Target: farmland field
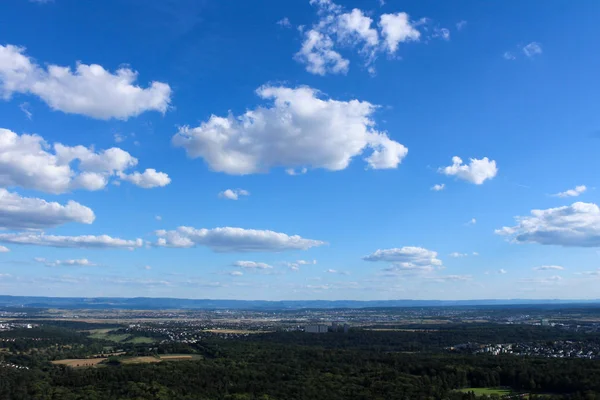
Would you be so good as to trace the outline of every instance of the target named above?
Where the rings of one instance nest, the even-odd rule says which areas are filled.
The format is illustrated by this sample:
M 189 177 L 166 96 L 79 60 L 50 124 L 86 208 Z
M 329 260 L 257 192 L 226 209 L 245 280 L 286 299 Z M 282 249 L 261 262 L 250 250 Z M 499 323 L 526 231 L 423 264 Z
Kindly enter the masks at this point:
M 75 368 L 80 367 L 92 367 L 96 366 L 107 359 L 105 358 L 93 358 L 89 359 L 67 359 L 52 361 L 52 364 L 59 365 L 64 365 Z
M 154 342 L 151 338 L 142 336 L 137 337 L 129 334 L 115 334 L 111 333 L 112 329 L 97 329 L 89 331 L 90 335 L 90 338 L 95 339 L 107 340 L 119 343 L 152 343 Z
M 492 395 L 505 396 L 513 394 L 513 391 L 509 389 L 499 388 L 467 388 L 459 390 L 464 393 L 472 392 L 478 396 L 488 396 Z

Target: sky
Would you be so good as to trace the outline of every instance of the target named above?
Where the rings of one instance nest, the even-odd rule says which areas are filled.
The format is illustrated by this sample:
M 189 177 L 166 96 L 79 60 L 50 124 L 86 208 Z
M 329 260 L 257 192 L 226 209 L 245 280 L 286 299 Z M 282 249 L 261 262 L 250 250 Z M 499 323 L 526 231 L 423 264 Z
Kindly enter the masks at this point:
M 600 148 L 600 46 L 597 23 L 600 3 L 493 1 L 484 2 L 295 0 L 287 1 L 106 0 L 98 3 L 73 0 L 5 0 L 0 3 L 0 291 L 1 295 L 161 297 L 282 300 L 307 299 L 597 299 L 600 276 L 599 152 Z

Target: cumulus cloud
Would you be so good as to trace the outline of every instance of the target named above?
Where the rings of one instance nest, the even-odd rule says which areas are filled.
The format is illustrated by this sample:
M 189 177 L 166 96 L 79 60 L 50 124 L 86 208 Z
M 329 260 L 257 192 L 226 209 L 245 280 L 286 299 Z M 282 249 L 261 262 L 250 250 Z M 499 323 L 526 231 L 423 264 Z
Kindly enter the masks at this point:
M 475 225 L 477 223 L 477 219 L 475 218 L 473 218 L 467 222 L 466 225 Z
M 317 264 L 317 260 L 295 260 L 297 261 L 287 262 L 282 263 L 287 266 L 292 270 L 297 271 L 300 269 L 300 266 L 307 265 L 315 265 Z
M 75 189 L 96 190 L 103 189 L 108 183 L 109 177 L 119 177 L 130 181 L 135 184 L 146 184 L 159 176 L 163 182 L 170 180 L 166 174 L 158 173 L 154 170 L 148 170 L 143 174 L 135 173 L 127 176 L 124 171 L 137 165 L 138 160 L 126 151 L 115 147 L 105 150 L 97 151 L 91 147 L 79 146 L 68 146 L 58 143 L 51 145 L 38 135 L 23 134 L 19 135 L 7 129 L 0 128 L 0 186 L 8 187 L 15 186 L 57 194 L 64 193 Z
M 80 259 L 58 260 L 53 261 L 45 259 L 46 258 L 34 257 L 34 261 L 38 262 L 50 267 L 69 266 L 96 266 L 98 265 L 93 263 L 86 258 Z
M 507 51 L 503 53 L 503 57 L 506 61 L 507 60 L 511 61 L 516 59 L 516 56 L 511 52 Z
M 565 190 L 567 191 L 557 193 L 552 196 L 564 198 L 567 197 L 577 197 L 585 192 L 586 192 L 587 188 L 585 185 L 581 185 L 577 186 L 573 189 Z
M 497 173 L 498 169 L 494 160 L 490 160 L 486 157 L 479 159 L 471 158 L 469 164 L 463 164 L 463 160 L 459 157 L 456 156 L 452 158 L 453 165 L 445 167 L 439 169 L 439 172 L 449 176 L 455 176 L 458 178 L 474 184 L 481 185 L 487 180 L 495 177 Z
M 274 268 L 270 265 L 266 263 L 250 261 L 238 261 L 233 264 L 234 266 L 243 268 L 248 269 L 271 269 Z
M 0 253 L 3 253 L 10 252 L 10 249 L 4 246 L 0 246 Z
M 72 236 L 47 235 L 43 233 L 0 233 L 0 243 L 5 243 L 23 245 L 30 245 L 61 248 L 96 248 L 100 249 L 111 248 L 121 248 L 132 249 L 142 247 L 144 243 L 142 239 L 128 240 L 113 237 L 106 235 L 100 235 L 96 236 L 92 235 Z
M 158 172 L 154 169 L 150 168 L 141 173 L 136 171 L 136 172 L 130 174 L 122 173 L 117 174 L 121 179 L 129 182 L 134 184 L 139 187 L 147 189 L 152 188 L 159 187 L 163 187 L 169 184 L 171 180 L 168 174 L 162 172 Z
M 594 203 L 575 202 L 571 205 L 543 210 L 532 210 L 530 216 L 522 216 L 516 217 L 517 225 L 510 227 L 504 227 L 495 231 L 496 234 L 509 236 L 517 243 L 536 243 L 544 245 L 558 245 L 568 247 L 600 247 L 600 208 Z
M 229 227 L 223 227 L 211 229 L 199 229 L 183 226 L 169 231 L 163 230 L 155 231 L 159 238 L 156 245 L 162 247 L 186 248 L 200 246 L 206 246 L 217 252 L 275 252 L 291 250 L 306 250 L 313 247 L 324 245 L 322 241 L 303 238 L 297 235 L 290 236 L 286 234 L 267 230 L 258 230 Z
M 462 20 L 457 23 L 456 24 L 456 29 L 459 31 L 465 28 L 467 24 L 467 21 L 463 20 Z
M 388 53 L 396 53 L 399 43 L 411 41 L 418 41 L 421 35 L 409 18 L 408 14 L 404 12 L 400 12 L 395 14 L 385 14 L 381 15 L 379 25 L 381 29 L 382 35 L 385 41 L 386 46 Z
M 219 193 L 219 197 L 224 199 L 233 200 L 238 200 L 240 196 L 249 196 L 250 194 L 249 192 L 243 189 L 228 189 Z
M 343 57 L 337 51 L 333 50 L 334 44 L 333 40 L 328 36 L 314 29 L 311 29 L 304 33 L 305 37 L 300 50 L 295 54 L 294 58 L 299 62 L 306 64 L 307 71 L 314 74 L 323 76 L 328 73 L 339 74 L 347 74 L 349 67 L 349 61 Z
M 349 60 L 342 56 L 339 50 L 344 49 L 357 51 L 365 60 L 365 67 L 372 76 L 376 73 L 372 64 L 379 53 L 386 52 L 393 55 L 398 49 L 399 44 L 412 41 L 419 41 L 421 34 L 417 27 L 428 22 L 426 18 L 416 21 L 411 21 L 408 15 L 404 12 L 381 14 L 377 24 L 366 12 L 356 8 L 349 11 L 329 0 L 312 0 L 309 2 L 317 8 L 318 19 L 309 30 L 302 30 L 303 36 L 303 42 L 301 48 L 294 56 L 296 60 L 306 65 L 306 70 L 311 73 L 320 75 L 333 74 L 346 74 L 349 68 Z M 436 28 L 436 34 L 429 37 L 440 37 L 447 40 L 450 34 L 449 30 L 445 28 Z
M 31 58 L 25 54 L 25 48 L 12 45 L 0 46 L 0 97 L 10 99 L 13 93 L 31 94 L 37 96 L 53 109 L 67 113 L 83 115 L 99 119 L 109 119 L 113 118 L 125 120 L 147 111 L 166 112 L 170 104 L 171 90 L 168 84 L 154 81 L 146 88 L 135 85 L 138 73 L 128 68 L 120 68 L 114 74 L 97 64 L 88 65 L 78 62 L 74 71 L 70 68 L 51 64 L 45 67 L 39 65 Z
M 94 212 L 89 208 L 74 201 L 69 201 L 65 206 L 56 202 L 48 202 L 42 199 L 36 198 L 27 198 L 0 188 L 0 228 L 5 229 L 41 229 L 55 227 L 66 223 L 73 222 L 91 224 L 95 218 Z
M 431 190 L 436 191 L 441 191 L 445 189 L 445 184 L 435 184 L 432 188 L 431 186 Z
M 285 17 L 278 21 L 277 20 L 277 24 L 282 27 L 287 28 L 291 28 L 291 23 L 288 17 Z
M 545 265 L 543 266 L 534 267 L 533 270 L 535 271 L 549 271 L 564 270 L 565 268 L 561 266 L 555 265 Z
M 363 257 L 363 260 L 375 262 L 384 262 L 393 263 L 392 267 L 386 269 L 385 271 L 393 273 L 408 271 L 414 271 L 429 272 L 443 267 L 442 261 L 437 258 L 438 253 L 424 248 L 407 246 L 407 247 L 378 250 L 367 256 Z
M 500 274 L 505 274 L 508 272 L 504 269 L 499 269 L 498 272 Z
M 240 271 L 232 271 L 228 274 L 230 275 L 235 276 L 241 276 L 244 274 Z
M 457 258 L 467 257 L 468 255 L 469 254 L 465 253 L 454 252 L 449 254 L 450 257 Z
M 542 48 L 540 43 L 536 42 L 531 42 L 523 47 L 522 51 L 526 56 L 531 58 L 537 55 L 543 54 L 542 53 Z
M 188 155 L 193 158 L 202 157 L 213 170 L 238 175 L 265 172 L 274 167 L 295 168 L 321 168 L 333 171 L 345 169 L 354 157 L 370 152 L 364 159 L 370 169 L 396 168 L 408 152 L 407 148 L 389 138 L 385 132 L 377 131 L 372 116 L 376 108 L 372 103 L 357 100 L 343 101 L 320 98 L 318 91 L 308 87 L 293 88 L 264 86 L 256 91 L 262 99 L 273 99 L 275 103 L 267 107 L 260 106 L 238 117 L 231 115 L 227 117 L 211 116 L 209 120 L 194 128 L 182 127 L 173 138 L 174 145 L 185 149 Z

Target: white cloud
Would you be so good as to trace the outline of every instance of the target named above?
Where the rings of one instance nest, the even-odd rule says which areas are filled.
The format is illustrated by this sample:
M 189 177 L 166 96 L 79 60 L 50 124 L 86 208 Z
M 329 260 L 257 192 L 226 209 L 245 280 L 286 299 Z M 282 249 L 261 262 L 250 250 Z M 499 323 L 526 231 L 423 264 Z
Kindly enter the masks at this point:
M 221 198 L 231 200 L 238 200 L 240 196 L 249 196 L 250 194 L 249 192 L 243 189 L 227 189 L 227 190 L 220 192 L 218 196 Z
M 516 59 L 516 56 L 511 52 L 507 51 L 503 53 L 503 58 L 506 60 L 511 60 L 511 61 Z
M 390 139 L 385 132 L 377 131 L 371 117 L 376 108 L 372 103 L 357 100 L 345 101 L 318 98 L 319 92 L 309 87 L 292 88 L 264 86 L 256 91 L 262 99 L 274 99 L 274 104 L 268 108 L 260 106 L 238 117 L 231 116 L 223 117 L 212 116 L 196 128 L 182 127 L 173 138 L 174 146 L 184 147 L 189 157 L 202 157 L 214 171 L 240 175 L 265 172 L 274 167 L 296 168 L 302 167 L 321 168 L 334 171 L 345 169 L 353 158 L 370 149 L 371 154 L 364 158 L 370 168 L 377 169 L 396 168 L 409 151 L 403 145 Z
M 338 273 L 338 271 L 334 269 L 329 269 L 325 272 L 334 274 Z
M 542 48 L 540 44 L 536 42 L 532 42 L 523 47 L 523 53 L 528 57 L 533 57 L 537 55 L 542 54 Z
M 337 51 L 333 50 L 334 42 L 329 36 L 314 29 L 311 29 L 304 33 L 304 40 L 301 49 L 295 54 L 294 58 L 298 61 L 305 64 L 308 72 L 323 76 L 328 73 L 339 74 L 347 74 L 349 67 L 349 61 L 341 56 Z
M 158 215 L 156 215 L 155 218 L 157 221 L 162 221 L 162 216 Z
M 144 243 L 142 239 L 128 240 L 116 238 L 106 235 L 102 235 L 96 236 L 92 235 L 72 236 L 47 235 L 43 233 L 0 233 L 0 243 L 5 243 L 25 245 L 31 245 L 61 248 L 123 248 L 132 249 L 142 247 Z
M 435 27 L 434 32 L 432 35 L 433 38 L 442 38 L 442 39 L 447 41 L 450 40 L 450 33 L 449 29 L 445 28 L 436 28 Z
M 150 270 L 153 268 L 149 265 L 145 265 L 143 268 L 146 270 Z
M 472 255 L 475 256 L 479 256 L 479 253 L 477 252 L 473 252 Z
M 119 133 L 115 133 L 114 136 L 114 140 L 116 143 L 120 143 L 124 141 L 127 138 L 124 135 Z
M 91 224 L 95 218 L 94 212 L 89 208 L 74 201 L 68 201 L 65 206 L 56 202 L 48 202 L 42 199 L 36 198 L 27 198 L 0 188 L 0 229 L 39 229 L 55 227 L 66 223 L 73 222 Z
M 162 187 L 168 185 L 171 181 L 170 177 L 166 173 L 158 172 L 154 169 L 150 168 L 141 173 L 136 171 L 136 172 L 130 174 L 122 173 L 117 174 L 121 179 L 129 182 L 134 184 L 139 187 L 147 189 L 151 188 Z
M 270 265 L 266 263 L 250 261 L 238 261 L 233 264 L 234 266 L 243 268 L 248 269 L 271 269 L 274 268 Z
M 379 42 L 379 36 L 377 30 L 371 27 L 373 20 L 364 14 L 361 10 L 355 8 L 349 13 L 344 13 L 338 16 L 337 21 L 337 30 L 338 40 L 342 42 L 346 42 L 350 44 L 357 44 L 363 42 L 365 46 L 372 47 L 377 46 Z
M 445 189 L 445 184 L 435 184 L 432 188 L 431 186 L 431 190 L 436 191 L 441 191 Z
M 306 174 L 308 170 L 306 167 L 296 170 L 292 168 L 289 168 L 284 171 L 289 175 L 293 176 Z
M 258 230 L 228 227 L 223 227 L 211 229 L 198 229 L 182 226 L 175 230 L 167 231 L 163 230 L 155 231 L 158 237 L 157 246 L 165 247 L 186 248 L 198 246 L 206 246 L 217 252 L 276 252 L 290 250 L 306 250 L 312 247 L 320 246 L 327 243 L 321 241 L 303 238 L 297 235 L 292 236 L 282 233 L 266 230 Z
M 594 276 L 600 276 L 600 269 L 598 269 L 594 271 L 584 271 L 577 274 L 583 275 Z
M 508 272 L 504 269 L 499 269 L 498 272 L 500 274 L 505 274 Z
M 463 164 L 463 160 L 459 157 L 456 156 L 452 158 L 453 165 L 442 168 L 438 171 L 448 176 L 455 176 L 458 178 L 477 185 L 483 184 L 486 180 L 494 178 L 496 176 L 498 169 L 494 160 L 490 160 L 486 157 L 479 159 L 471 158 L 469 164 Z
M 386 270 L 389 272 L 396 272 L 406 270 L 418 270 L 427 272 L 432 271 L 443 267 L 442 261 L 437 258 L 437 252 L 426 249 L 424 248 L 407 246 L 409 247 L 395 248 L 376 251 L 370 255 L 363 257 L 363 260 L 370 261 L 380 261 L 393 263 L 393 267 Z
M 0 246 L 0 253 L 5 253 L 10 252 L 10 249 L 4 246 Z
M 430 21 L 426 18 L 413 22 L 405 12 L 381 14 L 377 26 L 367 12 L 357 8 L 347 12 L 340 6 L 329 0 L 312 0 L 309 2 L 317 8 L 318 19 L 309 30 L 300 29 L 304 36 L 301 49 L 295 54 L 294 58 L 305 65 L 308 72 L 319 75 L 332 74 L 346 74 L 349 68 L 349 61 L 341 55 L 337 47 L 357 51 L 365 60 L 365 66 L 370 75 L 375 75 L 375 69 L 372 65 L 380 52 L 387 52 L 392 55 L 397 51 L 399 43 L 414 41 L 419 41 L 421 34 L 417 27 Z M 435 33 L 432 37 L 440 37 L 448 41 L 451 32 L 447 29 L 435 28 Z
M 567 197 L 578 197 L 579 195 L 584 193 L 587 189 L 588 188 L 584 185 L 581 185 L 577 186 L 573 189 L 566 190 L 566 191 L 555 194 L 552 196 L 564 198 Z
M 239 271 L 232 271 L 228 274 L 234 276 L 242 276 L 243 274 L 243 272 Z
M 317 260 L 295 260 L 297 261 L 289 262 L 284 262 L 283 264 L 289 267 L 291 270 L 298 271 L 302 265 L 315 265 L 317 264 Z
M 571 205 L 543 210 L 531 210 L 531 216 L 524 216 L 516 217 L 517 225 L 496 230 L 496 234 L 511 236 L 514 241 L 522 243 L 536 243 L 544 245 L 557 245 L 569 247 L 600 247 L 600 208 L 594 203 L 575 202 Z
M 45 264 L 45 265 L 50 267 L 69 266 L 98 266 L 87 259 L 75 259 L 63 260 L 59 260 L 51 261 L 44 258 L 36 257 L 35 256 L 34 261 Z
M 285 17 L 278 21 L 277 20 L 277 24 L 281 26 L 281 27 L 290 28 L 292 26 L 290 21 L 288 17 Z
M 565 268 L 561 266 L 555 265 L 545 265 L 543 266 L 534 267 L 533 270 L 535 271 L 549 271 L 564 270 Z
M 475 225 L 477 223 L 477 219 L 475 218 L 473 218 L 467 222 L 466 225 Z
M 120 68 L 113 74 L 97 64 L 87 65 L 79 62 L 73 72 L 70 67 L 50 65 L 44 68 L 26 55 L 24 48 L 12 45 L 0 46 L 0 96 L 7 100 L 15 93 L 19 93 L 36 95 L 53 109 L 68 113 L 84 115 L 99 119 L 109 119 L 113 118 L 125 120 L 149 110 L 165 113 L 170 104 L 171 90 L 168 84 L 154 81 L 147 89 L 135 85 L 138 73 L 128 68 Z
M 556 275 L 551 277 L 543 278 L 528 278 L 520 279 L 519 282 L 522 283 L 526 283 L 541 284 L 546 285 L 551 284 L 555 284 L 559 283 L 563 278 L 560 276 Z
M 421 34 L 414 26 L 411 22 L 407 13 L 401 12 L 394 14 L 385 14 L 381 15 L 379 25 L 389 53 L 395 53 L 400 43 L 419 40 Z
M 24 113 L 29 120 L 31 120 L 33 115 L 31 111 L 29 110 L 29 106 L 30 106 L 28 102 L 24 102 L 19 105 L 20 110 Z
M 454 252 L 449 254 L 450 257 L 457 258 L 467 257 L 468 255 L 469 254 L 465 253 Z
M 472 280 L 472 277 L 469 275 L 448 275 L 444 276 L 433 276 L 426 278 L 432 281 L 441 283 L 454 282 L 463 282 Z
M 457 23 L 456 24 L 456 28 L 459 32 L 460 31 L 466 27 L 468 21 L 462 20 Z
M 77 189 L 96 190 L 103 189 L 107 184 L 110 177 L 119 176 L 124 171 L 137 165 L 138 160 L 122 149 L 114 147 L 106 150 L 96 151 L 91 147 L 77 146 L 66 146 L 60 143 L 48 144 L 41 136 L 25 134 L 19 135 L 7 129 L 0 128 L 0 186 L 9 187 L 17 186 L 57 194 Z

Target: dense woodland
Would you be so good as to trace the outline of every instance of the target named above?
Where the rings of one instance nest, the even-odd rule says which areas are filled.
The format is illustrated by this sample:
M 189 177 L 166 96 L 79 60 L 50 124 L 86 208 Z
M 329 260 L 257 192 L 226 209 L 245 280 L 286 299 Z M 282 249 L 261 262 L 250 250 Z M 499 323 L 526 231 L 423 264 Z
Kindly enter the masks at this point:
M 52 340 L 32 342 L 21 336 L 19 351 L 0 351 L 0 361 L 30 366 L 29 371 L 0 366 L 0 399 L 206 399 L 304 399 L 308 400 L 331 399 L 474 399 L 474 395 L 455 391 L 467 387 L 505 387 L 531 394 L 531 398 L 574 399 L 600 399 L 600 362 L 595 360 L 532 358 L 509 355 L 496 357 L 452 354 L 442 350 L 449 344 L 483 339 L 514 340 L 549 340 L 551 335 L 576 337 L 580 335 L 533 327 L 479 326 L 455 326 L 434 332 L 382 332 L 360 331 L 314 335 L 297 332 L 282 332 L 227 340 L 214 337 L 196 344 L 130 345 L 126 349 L 130 354 L 167 353 L 196 353 L 203 356 L 202 360 L 129 365 L 114 362 L 97 368 L 73 368 L 49 364 L 50 359 L 69 356 L 74 350 L 58 348 L 51 343 L 71 343 L 74 349 L 106 345 L 68 327 L 43 327 L 27 330 L 30 337 L 46 337 Z M 13 331 L 0 334 L 0 338 L 18 335 L 22 332 Z M 599 340 L 594 334 L 576 339 Z M 17 342 L 2 342 L 5 349 Z

